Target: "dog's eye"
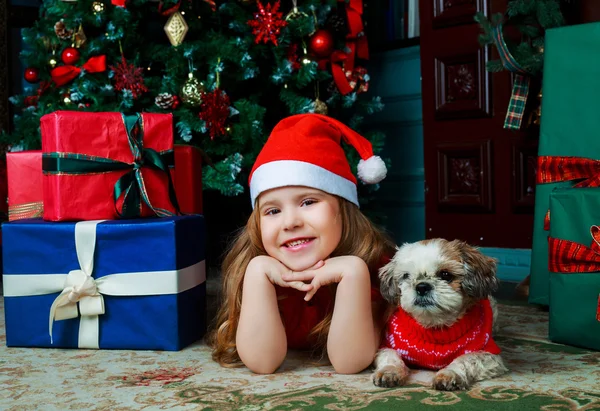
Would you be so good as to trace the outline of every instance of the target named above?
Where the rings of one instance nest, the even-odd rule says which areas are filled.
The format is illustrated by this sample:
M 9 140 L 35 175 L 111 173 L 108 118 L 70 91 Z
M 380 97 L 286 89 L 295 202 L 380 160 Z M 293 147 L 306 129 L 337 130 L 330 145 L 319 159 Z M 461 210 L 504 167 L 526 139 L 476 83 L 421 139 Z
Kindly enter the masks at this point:
M 450 272 L 446 270 L 441 270 L 438 275 L 441 279 L 445 281 L 450 282 L 452 281 L 454 277 Z
M 402 278 L 406 280 L 407 279 L 409 278 L 409 273 L 404 273 Z

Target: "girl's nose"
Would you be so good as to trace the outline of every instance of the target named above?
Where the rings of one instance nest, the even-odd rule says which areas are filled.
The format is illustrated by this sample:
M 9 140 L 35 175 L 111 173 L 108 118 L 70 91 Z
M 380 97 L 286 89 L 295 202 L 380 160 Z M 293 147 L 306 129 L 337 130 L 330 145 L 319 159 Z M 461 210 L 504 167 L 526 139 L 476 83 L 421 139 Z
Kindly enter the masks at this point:
M 291 230 L 296 228 L 302 225 L 302 220 L 299 213 L 296 211 L 287 211 L 285 212 L 284 223 L 284 229 L 287 230 Z

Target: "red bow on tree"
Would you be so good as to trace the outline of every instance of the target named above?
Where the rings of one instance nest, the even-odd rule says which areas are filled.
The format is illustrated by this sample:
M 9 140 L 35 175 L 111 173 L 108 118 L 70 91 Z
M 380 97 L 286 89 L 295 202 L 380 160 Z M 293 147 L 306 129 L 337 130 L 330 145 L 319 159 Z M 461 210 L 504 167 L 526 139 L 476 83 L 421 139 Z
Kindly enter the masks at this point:
M 363 10 L 363 0 L 338 0 L 338 3 L 346 3 L 345 7 L 348 24 L 348 33 L 346 37 L 346 46 L 349 50 L 348 57 L 345 67 L 346 70 L 352 71 L 354 68 L 355 55 L 356 56 L 362 59 L 369 59 L 368 41 L 364 32 L 364 27 L 362 18 Z
M 64 65 L 54 68 L 51 72 L 52 79 L 57 86 L 62 86 L 68 83 L 80 75 L 82 68 L 71 65 Z M 101 55 L 92 57 L 82 66 L 85 71 L 89 73 L 96 73 L 106 71 L 106 55 Z

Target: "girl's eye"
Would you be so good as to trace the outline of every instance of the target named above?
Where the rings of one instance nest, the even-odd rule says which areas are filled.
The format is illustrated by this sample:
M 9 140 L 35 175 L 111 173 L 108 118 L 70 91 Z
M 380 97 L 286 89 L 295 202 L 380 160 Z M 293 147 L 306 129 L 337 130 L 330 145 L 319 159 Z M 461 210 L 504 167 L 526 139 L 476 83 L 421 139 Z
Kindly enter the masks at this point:
M 265 215 L 274 215 L 279 213 L 281 211 L 275 208 L 271 208 L 273 209 L 268 209 L 265 213 Z
M 311 199 L 305 199 L 304 201 L 303 199 L 302 205 L 304 206 L 311 205 L 317 202 L 315 201 L 317 200 Z
M 450 272 L 446 270 L 442 270 L 441 272 L 440 270 L 439 277 L 443 280 L 449 282 L 451 282 L 452 281 L 454 277 Z

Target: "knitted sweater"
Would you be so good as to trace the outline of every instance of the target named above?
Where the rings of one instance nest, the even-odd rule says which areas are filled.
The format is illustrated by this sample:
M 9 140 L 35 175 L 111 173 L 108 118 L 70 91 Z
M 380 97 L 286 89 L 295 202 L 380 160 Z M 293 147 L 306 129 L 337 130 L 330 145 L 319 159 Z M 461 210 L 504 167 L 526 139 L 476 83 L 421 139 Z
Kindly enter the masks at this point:
M 485 299 L 475 305 L 460 319 L 454 324 L 448 327 L 434 328 L 426 328 L 421 325 L 400 307 L 388 321 L 386 337 L 382 347 L 395 349 L 405 362 L 414 366 L 437 370 L 445 367 L 458 357 L 467 353 L 483 351 L 498 355 L 501 351 L 492 338 L 493 314 L 489 300 Z

